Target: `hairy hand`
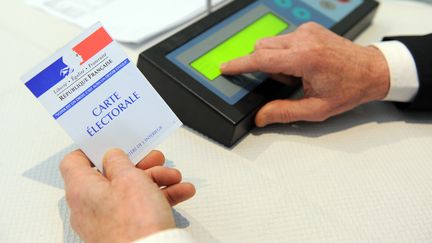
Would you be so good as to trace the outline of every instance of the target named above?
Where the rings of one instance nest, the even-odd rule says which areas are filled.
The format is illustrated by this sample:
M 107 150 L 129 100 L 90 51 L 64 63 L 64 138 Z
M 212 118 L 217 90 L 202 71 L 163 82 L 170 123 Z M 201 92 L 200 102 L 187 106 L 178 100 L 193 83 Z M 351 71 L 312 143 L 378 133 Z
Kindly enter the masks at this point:
M 75 151 L 65 157 L 60 168 L 65 182 L 66 198 L 71 211 L 71 226 L 85 242 L 129 242 L 159 231 L 175 227 L 171 206 L 188 199 L 194 195 L 195 189 L 190 183 L 181 183 L 181 175 L 178 170 L 162 167 L 165 158 L 161 152 L 153 151 L 135 167 L 123 151 L 116 149 L 107 152 L 104 159 L 105 176 L 92 168 L 90 162 L 83 152 Z
M 255 122 L 260 127 L 273 123 L 287 123 L 301 120 L 310 121 L 322 121 L 330 117 L 349 110 L 361 104 L 371 101 L 383 99 L 388 92 L 390 85 L 389 71 L 385 58 L 379 50 L 373 47 L 363 47 L 337 35 L 316 23 L 308 23 L 299 27 L 295 32 L 280 36 L 264 39 L 257 42 L 255 52 L 250 55 L 237 59 L 222 65 L 221 70 L 224 74 L 233 75 L 242 73 L 259 72 L 269 73 L 273 79 L 286 83 L 290 83 L 300 78 L 304 88 L 304 98 L 296 100 L 279 100 L 271 101 L 258 111 Z

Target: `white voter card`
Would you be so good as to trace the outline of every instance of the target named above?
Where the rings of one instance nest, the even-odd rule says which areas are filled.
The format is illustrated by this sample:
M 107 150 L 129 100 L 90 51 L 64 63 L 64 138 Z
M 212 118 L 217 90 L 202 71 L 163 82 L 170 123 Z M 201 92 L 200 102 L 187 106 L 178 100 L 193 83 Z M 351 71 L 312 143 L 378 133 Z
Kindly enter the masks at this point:
M 76 39 L 58 51 L 50 58 L 23 77 L 23 81 L 27 87 L 37 98 L 80 147 L 100 171 L 103 171 L 102 159 L 105 152 L 111 148 L 121 148 L 128 154 L 132 162 L 136 164 L 159 143 L 171 133 L 182 125 L 180 121 L 160 96 L 122 50 L 120 46 L 111 38 L 100 24 L 96 24 Z

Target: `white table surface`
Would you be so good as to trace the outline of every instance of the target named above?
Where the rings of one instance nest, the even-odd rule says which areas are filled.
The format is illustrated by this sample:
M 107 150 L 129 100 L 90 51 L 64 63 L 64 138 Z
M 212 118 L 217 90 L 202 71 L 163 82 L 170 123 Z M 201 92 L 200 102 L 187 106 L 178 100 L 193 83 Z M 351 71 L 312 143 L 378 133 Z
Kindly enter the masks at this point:
M 168 165 L 182 170 L 185 179 L 194 183 L 198 194 L 191 200 L 175 208 L 178 226 L 190 231 L 200 242 L 432 242 L 432 114 L 402 113 L 391 104 L 378 102 L 366 105 L 322 123 L 300 123 L 256 129 L 232 149 L 227 149 L 186 127 L 180 129 L 159 147 L 168 157 Z M 1 5 L 0 24 L 1 75 L 0 92 L 0 242 L 80 242 L 70 227 L 62 182 L 57 165 L 63 156 L 74 148 L 72 141 L 21 83 L 19 77 L 81 32 L 77 27 L 25 5 L 23 1 L 0 0 Z M 383 35 L 399 34 L 422 34 L 432 32 L 432 5 L 413 1 L 397 1 L 385 0 L 382 4 L 374 22 L 355 42 L 366 44 L 379 41 Z M 123 45 L 131 58 L 136 61 L 139 53 L 148 45 Z

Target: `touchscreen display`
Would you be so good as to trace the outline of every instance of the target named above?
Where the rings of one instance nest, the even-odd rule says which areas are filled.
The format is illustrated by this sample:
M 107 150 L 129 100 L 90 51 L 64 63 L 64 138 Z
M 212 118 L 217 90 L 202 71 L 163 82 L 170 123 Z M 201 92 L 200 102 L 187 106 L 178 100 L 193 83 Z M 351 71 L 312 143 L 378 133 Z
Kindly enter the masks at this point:
M 340 21 L 362 4 L 363 0 L 258 0 L 199 34 L 167 55 L 168 59 L 191 77 L 213 93 L 229 104 L 234 105 L 264 81 L 268 77 L 261 73 L 253 73 L 234 76 L 228 76 L 222 75 L 219 68 L 221 64 L 253 52 L 255 44 L 259 39 L 280 35 L 295 31 L 297 27 L 304 23 L 313 21 L 330 28 Z
M 263 16 L 216 47 L 197 59 L 193 61 L 190 65 L 196 70 L 206 77 L 207 79 L 212 80 L 216 79 L 221 73 L 219 69 L 220 65 L 224 63 L 251 53 L 254 51 L 254 47 L 256 42 L 261 39 L 267 37 L 275 36 L 287 29 L 290 25 L 272 13 L 268 13 Z

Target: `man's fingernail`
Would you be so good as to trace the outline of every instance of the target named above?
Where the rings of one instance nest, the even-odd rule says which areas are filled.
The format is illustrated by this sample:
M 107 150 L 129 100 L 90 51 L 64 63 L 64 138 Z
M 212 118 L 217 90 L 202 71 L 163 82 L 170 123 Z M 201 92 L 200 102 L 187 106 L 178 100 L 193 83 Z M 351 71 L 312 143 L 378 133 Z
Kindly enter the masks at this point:
M 261 116 L 261 117 L 258 118 L 256 122 L 257 127 L 265 127 L 267 124 L 266 117 Z
M 220 69 L 224 69 L 229 65 L 226 63 L 224 63 L 220 65 Z
M 107 161 L 107 159 L 112 157 L 121 156 L 125 155 L 124 151 L 120 150 L 122 149 L 116 148 L 112 148 L 110 149 L 104 154 L 103 161 Z
M 265 39 L 260 39 L 262 40 L 258 40 L 255 45 L 257 46 L 255 47 L 259 47 L 265 43 Z
M 267 126 L 268 123 L 265 121 L 263 121 L 260 125 L 260 127 L 264 127 Z

